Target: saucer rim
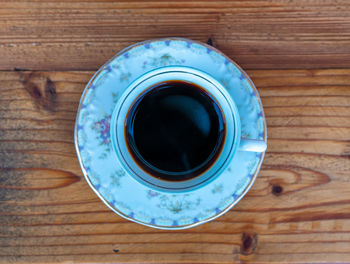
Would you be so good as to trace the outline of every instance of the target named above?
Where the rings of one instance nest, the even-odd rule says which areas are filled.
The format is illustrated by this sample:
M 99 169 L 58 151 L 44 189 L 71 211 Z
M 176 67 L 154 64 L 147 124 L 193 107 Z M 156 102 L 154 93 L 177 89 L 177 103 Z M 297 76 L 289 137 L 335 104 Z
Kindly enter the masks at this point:
M 236 66 L 237 68 L 247 80 L 254 91 L 254 95 L 259 105 L 262 119 L 264 136 L 263 139 L 267 143 L 267 127 L 265 115 L 260 96 L 254 84 L 248 75 L 239 65 L 226 55 L 219 50 L 212 46 L 202 42 L 190 39 L 177 37 L 170 37 L 168 38 L 155 38 L 135 43 L 123 49 L 117 53 L 100 67 L 91 78 L 85 87 L 82 94 L 77 111 L 74 128 L 74 142 L 78 160 L 84 176 L 89 186 L 108 208 L 120 216 L 130 221 L 153 228 L 164 230 L 181 230 L 191 228 L 213 220 L 223 215 L 236 205 L 246 194 L 250 189 L 254 183 L 260 171 L 265 155 L 266 151 L 261 153 L 259 162 L 254 173 L 251 178 L 249 183 L 245 188 L 240 195 L 236 197 L 234 201 L 224 209 L 210 217 L 194 223 L 184 225 L 172 226 L 162 226 L 141 221 L 123 213 L 109 203 L 95 187 L 91 181 L 89 176 L 84 166 L 79 147 L 78 138 L 78 131 L 79 117 L 83 102 L 91 85 L 99 74 L 115 59 L 133 48 L 154 42 L 179 40 L 182 41 L 189 41 L 205 47 L 221 55 L 229 62 Z

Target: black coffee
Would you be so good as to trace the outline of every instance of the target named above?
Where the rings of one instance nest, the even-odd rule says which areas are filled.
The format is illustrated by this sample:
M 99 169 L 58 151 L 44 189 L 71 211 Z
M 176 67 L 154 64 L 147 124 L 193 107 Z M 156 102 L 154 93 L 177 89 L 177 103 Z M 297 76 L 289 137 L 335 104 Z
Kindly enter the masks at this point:
M 220 153 L 225 136 L 225 126 L 222 111 L 213 98 L 201 88 L 194 84 L 182 81 L 168 81 L 154 85 L 136 99 L 130 109 L 128 114 L 125 128 L 127 145 L 132 156 L 141 167 L 152 175 L 165 180 L 176 181 L 182 181 L 196 177 L 212 165 Z

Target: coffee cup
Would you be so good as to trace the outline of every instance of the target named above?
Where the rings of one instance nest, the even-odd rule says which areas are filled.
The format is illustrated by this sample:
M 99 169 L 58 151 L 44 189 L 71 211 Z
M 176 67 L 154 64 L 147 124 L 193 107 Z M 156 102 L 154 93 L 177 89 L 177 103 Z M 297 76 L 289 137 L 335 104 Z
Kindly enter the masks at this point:
M 131 83 L 121 96 L 112 114 L 110 127 L 113 149 L 125 170 L 138 182 L 158 191 L 170 193 L 175 192 L 185 192 L 200 188 L 212 181 L 230 164 L 239 151 L 264 152 L 267 146 L 265 141 L 253 139 L 241 138 L 241 125 L 239 112 L 233 99 L 223 85 L 208 74 L 193 68 L 180 66 L 170 66 L 156 69 L 146 73 Z M 236 176 L 232 171 L 232 177 Z

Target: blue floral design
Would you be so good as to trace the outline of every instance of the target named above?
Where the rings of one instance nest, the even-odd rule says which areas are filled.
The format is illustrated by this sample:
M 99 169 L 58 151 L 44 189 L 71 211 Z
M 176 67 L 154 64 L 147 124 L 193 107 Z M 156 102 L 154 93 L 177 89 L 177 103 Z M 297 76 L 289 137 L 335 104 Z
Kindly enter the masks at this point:
M 190 210 L 200 205 L 201 200 L 202 199 L 198 198 L 194 201 L 188 200 L 184 197 L 178 197 L 176 196 L 171 198 L 170 199 L 168 195 L 163 195 L 159 198 L 161 202 L 157 205 L 159 208 L 166 209 L 171 212 L 175 214 L 177 214 L 183 211 L 184 210 Z
M 104 146 L 105 148 L 105 152 L 99 157 L 102 158 L 106 158 L 107 154 L 108 153 L 105 153 L 110 151 L 110 145 L 111 141 L 110 134 L 110 125 L 111 115 L 106 115 L 104 118 L 94 123 L 92 129 L 96 131 L 98 133 L 97 138 L 98 141 L 100 146 Z
M 147 193 L 147 198 L 150 199 L 158 196 L 160 194 L 158 192 L 151 190 L 150 189 Z
M 116 171 L 111 175 L 112 183 L 112 184 L 114 187 L 118 187 L 120 186 L 120 182 L 121 178 L 125 176 L 125 174 L 126 174 L 124 170 L 120 169 Z
M 154 67 L 162 67 L 170 65 L 178 65 L 186 63 L 184 59 L 179 60 L 172 56 L 168 53 L 165 53 L 159 57 L 156 57 L 152 58 L 150 62 L 146 61 L 143 62 L 143 66 L 144 70 L 148 65 Z
M 223 185 L 221 184 L 217 185 L 216 184 L 212 190 L 213 195 L 214 194 L 218 193 L 222 193 L 223 189 Z

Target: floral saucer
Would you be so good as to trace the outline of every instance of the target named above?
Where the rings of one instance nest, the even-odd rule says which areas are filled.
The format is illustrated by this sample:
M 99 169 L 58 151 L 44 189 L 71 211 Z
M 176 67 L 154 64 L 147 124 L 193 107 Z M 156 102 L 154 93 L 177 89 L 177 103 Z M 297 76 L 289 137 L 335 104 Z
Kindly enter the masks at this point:
M 114 152 L 111 144 L 110 131 L 110 119 L 115 106 L 124 90 L 136 79 L 143 74 L 157 68 L 173 65 L 187 66 L 206 72 L 224 85 L 236 103 L 241 118 L 242 136 L 251 139 L 267 140 L 266 123 L 260 98 L 256 89 L 246 73 L 235 63 L 215 48 L 199 42 L 180 38 L 168 38 L 145 41 L 131 46 L 121 51 L 97 71 L 84 90 L 77 113 L 75 128 L 75 144 L 80 164 L 86 179 L 90 186 L 105 204 L 112 210 L 126 219 L 151 227 L 163 229 L 182 229 L 192 227 L 214 219 L 223 214 L 235 205 L 251 187 L 260 169 L 265 153 L 244 152 L 238 151 L 227 169 L 213 181 L 201 188 L 184 193 L 167 193 L 153 190 L 137 181 L 126 172 Z

